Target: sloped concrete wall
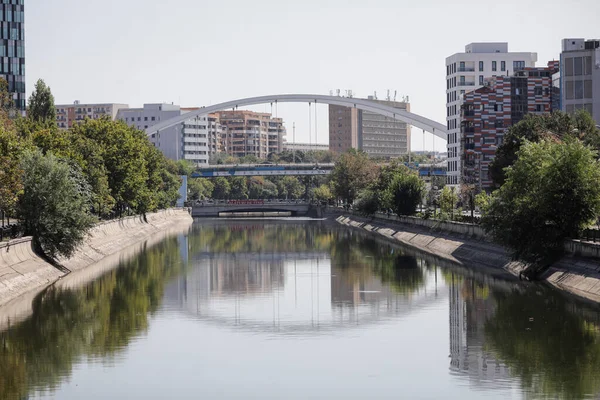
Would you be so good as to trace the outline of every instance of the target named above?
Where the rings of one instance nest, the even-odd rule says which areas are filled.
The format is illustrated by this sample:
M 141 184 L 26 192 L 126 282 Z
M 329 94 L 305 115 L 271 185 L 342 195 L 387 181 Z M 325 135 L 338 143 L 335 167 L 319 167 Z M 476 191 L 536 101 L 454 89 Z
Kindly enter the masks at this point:
M 79 271 L 102 260 L 106 257 L 120 252 L 145 240 L 155 233 L 167 230 L 174 226 L 182 225 L 190 225 L 193 221 L 187 209 L 169 209 L 147 215 L 146 220 L 141 216 L 127 217 L 119 220 L 100 223 L 93 228 L 85 241 L 71 258 L 57 260 L 70 271 Z M 60 279 L 65 273 L 57 269 L 36 254 L 32 247 L 32 241 L 30 236 L 0 244 L 0 307 L 31 291 L 39 291 Z
M 32 237 L 27 237 L 14 240 L 4 243 L 0 243 L 0 305 L 4 304 L 9 301 L 29 291 L 40 287 L 44 287 L 54 282 L 61 277 L 63 273 L 35 254 L 32 247 Z
M 473 232 L 460 228 L 452 233 L 445 232 L 426 225 L 413 225 L 409 223 L 397 221 L 385 221 L 381 219 L 369 220 L 355 216 L 340 215 L 336 219 L 337 223 L 366 231 L 396 242 L 463 266 L 467 266 L 478 270 L 503 271 L 514 276 L 519 276 L 526 266 L 521 263 L 512 261 L 507 251 L 502 247 L 483 239 L 477 232 Z M 538 278 L 554 287 L 579 297 L 596 302 L 600 302 L 600 259 L 588 256 L 596 254 L 596 244 L 578 242 L 573 246 L 572 254 L 565 257 L 539 276 Z

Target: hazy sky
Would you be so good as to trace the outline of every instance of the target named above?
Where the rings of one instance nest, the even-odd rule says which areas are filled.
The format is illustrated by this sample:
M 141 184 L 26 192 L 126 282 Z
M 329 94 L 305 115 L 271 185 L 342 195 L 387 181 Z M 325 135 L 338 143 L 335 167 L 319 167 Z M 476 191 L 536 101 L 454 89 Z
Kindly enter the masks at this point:
M 504 41 L 509 43 L 509 51 L 537 51 L 539 65 L 559 57 L 561 40 L 566 37 L 600 38 L 600 0 L 493 0 L 419 0 L 410 2 L 403 0 L 239 0 L 233 1 L 175 0 L 26 0 L 26 26 L 27 89 L 30 94 L 35 80 L 42 77 L 51 87 L 58 105 L 75 101 L 94 103 L 116 102 L 138 107 L 144 103 L 171 102 L 185 106 L 202 106 L 239 98 L 286 93 L 328 94 L 331 89 L 351 89 L 357 97 L 365 97 L 375 92 L 383 99 L 388 89 L 410 97 L 412 111 L 445 124 L 445 57 L 463 51 L 466 43 L 482 41 Z M 296 122 L 296 142 L 308 141 L 308 104 L 279 104 L 277 112 L 286 121 L 288 141 L 292 141 L 292 122 Z M 318 108 L 318 142 L 327 142 L 327 108 L 323 105 Z M 423 148 L 423 133 L 413 128 L 413 150 Z M 424 147 L 431 149 L 433 136 L 426 134 Z M 445 149 L 445 141 L 436 138 L 436 149 Z M 252 109 L 271 112 L 270 104 Z M 313 139 L 315 134 L 313 110 Z

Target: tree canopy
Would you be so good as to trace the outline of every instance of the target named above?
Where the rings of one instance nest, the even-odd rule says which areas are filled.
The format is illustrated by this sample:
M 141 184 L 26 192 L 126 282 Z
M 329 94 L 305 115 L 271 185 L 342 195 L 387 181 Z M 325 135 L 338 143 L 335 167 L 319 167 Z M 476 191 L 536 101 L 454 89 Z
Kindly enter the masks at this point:
M 354 202 L 359 193 L 374 183 L 378 174 L 377 167 L 373 161 L 369 159 L 368 155 L 364 152 L 352 149 L 340 155 L 331 174 L 332 185 L 334 193 L 337 197 L 342 198 L 345 202 L 350 204 Z
M 522 260 L 537 268 L 546 266 L 564 254 L 564 239 L 577 237 L 580 231 L 596 220 L 600 212 L 600 164 L 596 159 L 597 153 L 575 138 L 566 138 L 564 143 L 546 138 L 538 143 L 526 142 L 520 146 L 515 163 L 506 172 L 506 180 L 503 186 L 494 193 L 484 215 L 482 222 L 485 229 L 490 232 L 497 241 L 512 249 L 514 258 Z
M 38 122 L 56 124 L 56 111 L 54 102 L 54 98 L 49 87 L 45 83 L 41 78 L 36 83 L 34 89 L 29 99 L 29 103 L 27 113 L 28 116 L 33 122 L 40 123 Z

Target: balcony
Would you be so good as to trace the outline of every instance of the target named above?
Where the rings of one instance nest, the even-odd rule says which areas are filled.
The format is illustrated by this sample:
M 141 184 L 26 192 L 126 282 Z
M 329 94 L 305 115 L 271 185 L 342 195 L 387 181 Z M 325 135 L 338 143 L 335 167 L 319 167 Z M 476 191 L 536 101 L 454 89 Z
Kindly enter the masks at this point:
M 475 68 L 473 67 L 458 67 L 458 72 L 474 72 L 475 70 Z
M 475 82 L 473 81 L 474 82 L 464 81 L 460 81 L 456 84 L 459 86 L 475 86 Z

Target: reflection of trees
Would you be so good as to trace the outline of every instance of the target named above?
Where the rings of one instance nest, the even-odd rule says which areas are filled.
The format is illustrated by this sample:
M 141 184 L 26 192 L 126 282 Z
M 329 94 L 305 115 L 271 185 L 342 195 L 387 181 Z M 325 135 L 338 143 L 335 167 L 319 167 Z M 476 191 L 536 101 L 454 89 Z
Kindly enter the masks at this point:
M 213 225 L 203 224 L 194 225 L 190 237 L 190 248 L 197 252 L 229 253 L 246 252 L 301 252 L 326 251 L 330 248 L 333 237 L 332 232 L 319 223 L 312 222 L 296 223 L 270 223 L 263 221 L 258 222 L 244 221 L 237 221 L 233 222 L 225 222 Z
M 156 310 L 162 297 L 165 281 L 181 269 L 181 262 L 178 239 L 171 238 L 150 249 L 99 279 L 79 290 L 68 290 L 50 289 L 34 301 L 32 316 L 20 324 L 0 334 L 0 399 L 26 398 L 29 391 L 56 388 L 62 380 L 71 374 L 73 364 L 83 357 L 110 356 L 127 346 L 132 338 L 146 331 L 148 324 L 148 315 Z
M 521 378 L 523 385 L 534 392 L 553 398 L 582 398 L 586 396 L 595 396 L 600 390 L 600 381 L 597 376 L 600 369 L 600 336 L 597 326 L 589 323 L 581 315 L 581 311 L 569 306 L 565 299 L 549 291 L 529 291 L 495 294 L 497 305 L 496 313 L 485 325 L 486 336 L 498 356 L 510 365 L 512 373 Z
M 334 236 L 333 247 L 331 251 L 332 257 L 332 263 L 340 267 L 344 278 L 349 282 L 364 281 L 375 275 L 379 277 L 382 283 L 387 283 L 395 291 L 399 293 L 412 293 L 425 285 L 425 277 L 423 269 L 418 266 L 416 257 L 405 256 L 398 247 L 382 242 L 367 236 L 359 235 L 353 232 L 337 230 L 333 232 Z

